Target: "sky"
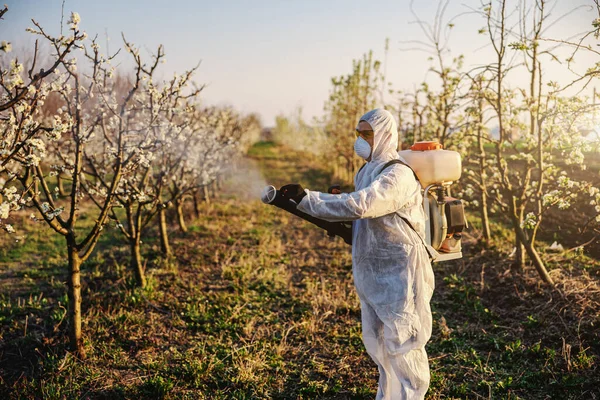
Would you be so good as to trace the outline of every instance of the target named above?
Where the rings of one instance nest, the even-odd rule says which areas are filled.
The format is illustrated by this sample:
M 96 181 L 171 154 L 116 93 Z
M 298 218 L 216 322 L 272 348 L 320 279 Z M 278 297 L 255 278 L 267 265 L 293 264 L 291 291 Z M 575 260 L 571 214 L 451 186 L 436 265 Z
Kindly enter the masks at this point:
M 121 34 L 143 50 L 154 51 L 160 43 L 165 47 L 167 61 L 160 70 L 165 79 L 201 63 L 194 81 L 206 85 L 202 97 L 205 104 L 230 105 L 245 113 L 257 112 L 266 126 L 273 125 L 276 114 L 293 115 L 299 107 L 306 120 L 321 116 L 331 88 L 331 78 L 350 73 L 353 60 L 373 49 L 375 58 L 385 61 L 386 78 L 397 89 L 410 90 L 428 77 L 428 54 L 410 49 L 408 41 L 425 39 L 406 0 L 228 0 L 216 1 L 194 0 L 64 0 L 65 26 L 71 11 L 79 12 L 81 19 L 80 28 L 92 36 L 98 33 L 100 46 L 113 52 L 122 45 Z M 32 17 L 51 33 L 59 33 L 63 0 L 5 0 L 9 10 L 0 23 L 0 39 L 11 42 L 14 54 L 31 51 L 35 39 L 25 29 L 32 26 Z M 448 19 L 457 16 L 448 45 L 452 55 L 465 54 L 467 68 L 490 61 L 490 49 L 483 36 L 476 32 L 485 25 L 481 17 L 467 12 L 482 5 L 479 0 L 450 1 L 445 14 Z M 562 20 L 551 28 L 552 36 L 565 38 L 591 26 L 591 21 L 598 17 L 591 10 L 581 9 Z M 413 10 L 422 20 L 433 22 L 438 0 L 415 0 Z M 593 5 L 593 0 L 559 0 L 552 14 L 557 17 L 578 5 Z M 591 66 L 599 60 L 587 54 L 578 60 L 579 65 Z M 125 52 L 119 58 L 123 69 L 130 65 Z M 386 58 L 384 48 L 386 37 L 390 44 Z

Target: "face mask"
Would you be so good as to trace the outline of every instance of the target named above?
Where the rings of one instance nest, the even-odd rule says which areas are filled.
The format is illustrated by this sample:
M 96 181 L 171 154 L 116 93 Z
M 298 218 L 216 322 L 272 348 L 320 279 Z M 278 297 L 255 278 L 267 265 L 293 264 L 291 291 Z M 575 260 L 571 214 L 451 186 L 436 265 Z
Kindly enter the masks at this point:
M 362 158 L 366 160 L 371 154 L 371 148 L 368 142 L 361 137 L 359 136 L 356 140 L 354 146 L 354 150 L 357 155 Z

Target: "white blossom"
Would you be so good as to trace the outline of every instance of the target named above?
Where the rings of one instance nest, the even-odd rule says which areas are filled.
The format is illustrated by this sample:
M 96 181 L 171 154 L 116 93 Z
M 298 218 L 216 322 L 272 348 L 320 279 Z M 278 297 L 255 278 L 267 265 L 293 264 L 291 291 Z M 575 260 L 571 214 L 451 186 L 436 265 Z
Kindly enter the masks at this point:
M 78 13 L 76 12 L 72 12 L 69 20 L 68 23 L 71 24 L 71 28 L 72 30 L 76 30 L 78 29 L 78 25 L 81 21 L 81 19 Z
M 5 41 L 1 41 L 0 44 L 0 50 L 4 51 L 4 52 L 8 53 L 12 51 L 12 47 L 11 43 Z
M 10 205 L 8 202 L 4 202 L 0 204 L 0 219 L 4 219 L 8 218 L 10 210 Z
M 521 228 L 528 229 L 534 229 L 537 223 L 537 218 L 535 214 L 530 212 L 531 213 L 528 213 L 524 219 L 521 224 Z

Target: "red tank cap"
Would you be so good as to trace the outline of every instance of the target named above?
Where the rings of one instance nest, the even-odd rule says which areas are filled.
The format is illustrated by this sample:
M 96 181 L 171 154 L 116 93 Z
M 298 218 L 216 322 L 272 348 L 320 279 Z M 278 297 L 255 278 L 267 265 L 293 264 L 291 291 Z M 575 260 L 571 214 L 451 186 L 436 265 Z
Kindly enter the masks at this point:
M 443 145 L 438 142 L 432 141 L 419 141 L 421 142 L 416 142 L 411 146 L 410 150 L 415 151 L 419 151 L 436 150 L 443 149 Z

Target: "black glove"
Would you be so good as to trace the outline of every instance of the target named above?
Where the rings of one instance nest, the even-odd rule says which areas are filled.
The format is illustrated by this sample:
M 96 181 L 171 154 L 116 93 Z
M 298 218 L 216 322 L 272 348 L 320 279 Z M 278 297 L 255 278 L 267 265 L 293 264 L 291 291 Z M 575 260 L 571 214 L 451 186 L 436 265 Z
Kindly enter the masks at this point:
M 302 199 L 306 194 L 302 186 L 298 184 L 289 184 L 281 187 L 280 190 L 281 195 L 285 198 L 294 200 L 298 205 Z

